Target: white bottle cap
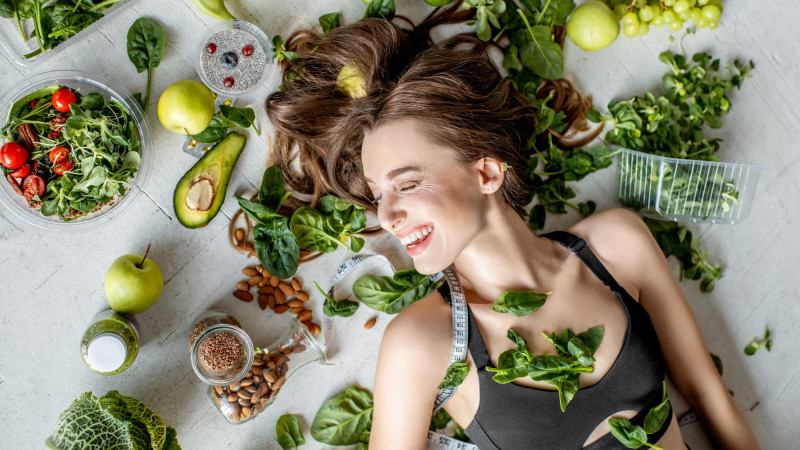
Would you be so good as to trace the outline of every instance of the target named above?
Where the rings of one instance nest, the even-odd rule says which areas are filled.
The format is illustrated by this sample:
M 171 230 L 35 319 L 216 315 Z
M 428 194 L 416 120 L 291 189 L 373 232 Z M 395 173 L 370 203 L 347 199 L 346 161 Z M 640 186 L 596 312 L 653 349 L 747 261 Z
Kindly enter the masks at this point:
M 98 335 L 89 343 L 87 351 L 87 358 L 90 368 L 97 372 L 103 373 L 112 372 L 120 368 L 127 358 L 127 346 L 121 337 L 115 333 L 107 332 Z

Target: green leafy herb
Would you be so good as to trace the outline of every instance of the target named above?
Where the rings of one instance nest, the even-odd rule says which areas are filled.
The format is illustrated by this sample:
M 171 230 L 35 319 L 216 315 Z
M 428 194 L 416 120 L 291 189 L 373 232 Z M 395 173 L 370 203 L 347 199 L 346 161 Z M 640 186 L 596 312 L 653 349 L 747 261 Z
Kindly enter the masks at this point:
M 276 422 L 276 430 L 277 440 L 282 449 L 286 450 L 297 449 L 298 446 L 305 444 L 305 440 L 296 416 L 292 414 L 282 414 Z
M 222 105 L 220 108 L 220 112 L 213 115 L 211 121 L 207 127 L 201 132 L 191 137 L 199 142 L 208 143 L 214 143 L 224 138 L 228 133 L 228 129 L 238 125 L 244 128 L 252 127 L 257 134 L 260 135 L 259 131 L 255 126 L 255 111 L 251 108 L 240 108 Z
M 311 427 L 311 435 L 319 442 L 330 445 L 353 445 L 364 441 L 368 442 L 368 434 L 363 434 L 371 429 L 373 409 L 373 399 L 369 392 L 352 385 L 340 394 L 324 402 L 314 417 Z
M 531 291 L 516 291 L 510 290 L 503 293 L 492 305 L 492 310 L 501 313 L 509 313 L 516 317 L 521 317 L 532 313 L 545 304 L 546 299 L 550 292 L 544 293 L 538 293 Z
M 166 427 L 163 419 L 142 402 L 113 390 L 98 398 L 90 392 L 84 393 L 77 399 L 60 415 L 54 433 L 46 440 L 50 448 L 80 448 L 88 450 L 101 450 L 111 448 L 129 448 L 163 450 L 180 450 L 174 429 Z
M 319 22 L 325 35 L 326 35 L 332 30 L 340 26 L 340 14 L 337 12 L 326 14 L 319 17 Z
M 770 337 L 770 333 L 769 329 L 765 327 L 764 337 L 760 339 L 757 338 L 753 339 L 750 343 L 746 345 L 744 349 L 744 353 L 749 356 L 755 354 L 758 349 L 763 346 L 768 350 L 766 351 L 771 351 L 772 345 L 772 341 Z
M 628 448 L 637 449 L 643 446 L 647 446 L 652 448 L 661 450 L 661 448 L 649 443 L 646 433 L 642 427 L 633 425 L 629 420 L 620 418 L 611 418 L 607 420 L 612 435 L 621 443 Z
M 136 68 L 138 74 L 147 70 L 147 82 L 144 100 L 144 111 L 147 113 L 150 95 L 152 78 L 152 72 L 160 63 L 164 52 L 165 44 L 165 34 L 161 25 L 157 22 L 148 18 L 138 18 L 129 29 L 127 35 L 127 52 L 129 58 Z
M 644 429 L 647 434 L 652 434 L 659 431 L 670 415 L 670 406 L 666 391 L 666 387 L 665 382 L 662 381 L 662 387 L 663 391 L 662 398 L 662 402 L 658 405 L 650 409 L 645 418 L 644 425 Z
M 456 361 L 448 366 L 444 380 L 439 385 L 438 389 L 454 388 L 462 384 L 469 371 L 469 365 L 464 361 Z
M 336 300 L 327 295 L 319 286 L 315 280 L 314 284 L 326 299 L 323 305 L 323 313 L 328 316 L 334 316 L 349 317 L 354 315 L 360 304 L 346 299 Z
M 367 6 L 365 13 L 364 18 L 382 18 L 388 20 L 393 20 L 396 11 L 395 0 L 370 0 Z
M 378 311 L 383 311 L 389 314 L 397 314 L 409 305 L 426 296 L 441 285 L 443 281 L 432 281 L 430 275 L 421 275 L 413 269 L 396 271 L 393 277 L 368 275 L 357 280 L 353 285 L 353 294 L 365 305 Z
M 500 16 L 506 11 L 506 5 L 504 0 L 464 0 L 464 8 L 476 8 L 476 19 L 467 22 L 467 25 L 476 25 L 476 33 L 479 39 L 486 41 L 490 40 L 492 36 L 492 32 L 491 25 L 498 29 L 502 28 L 500 22 Z
M 255 111 L 251 108 L 239 108 L 222 104 L 220 107 L 221 114 L 230 122 L 232 122 L 244 128 L 248 128 L 252 127 L 256 134 L 260 136 L 260 132 L 255 125 Z
M 669 221 L 661 221 L 647 218 L 645 223 L 659 245 L 665 257 L 673 256 L 680 262 L 680 280 L 684 277 L 693 280 L 701 280 L 700 287 L 701 292 L 712 292 L 716 281 L 722 277 L 722 268 L 709 263 L 709 253 L 701 251 L 699 239 L 693 238 L 691 233 L 685 226 Z
M 275 35 L 272 40 L 274 54 L 274 58 L 278 61 L 291 61 L 296 59 L 300 56 L 295 52 L 287 51 L 285 47 L 283 38 L 279 35 Z
M 324 252 L 334 252 L 340 245 L 347 248 L 347 242 L 352 251 L 357 252 L 364 246 L 364 240 L 354 234 L 363 230 L 366 224 L 365 208 L 351 203 L 334 195 L 325 195 L 317 202 L 317 209 L 309 207 L 301 207 L 296 210 L 290 222 L 290 227 L 297 238 L 300 246 L 305 249 Z

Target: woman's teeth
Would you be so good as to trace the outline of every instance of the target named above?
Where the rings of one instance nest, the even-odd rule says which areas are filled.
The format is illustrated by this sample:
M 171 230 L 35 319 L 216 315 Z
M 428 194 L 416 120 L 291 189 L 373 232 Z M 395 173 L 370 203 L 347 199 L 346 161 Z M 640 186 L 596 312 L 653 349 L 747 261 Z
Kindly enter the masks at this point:
M 433 225 L 428 227 L 417 231 L 401 239 L 401 243 L 406 246 L 413 244 L 415 244 L 431 233 L 433 229 Z

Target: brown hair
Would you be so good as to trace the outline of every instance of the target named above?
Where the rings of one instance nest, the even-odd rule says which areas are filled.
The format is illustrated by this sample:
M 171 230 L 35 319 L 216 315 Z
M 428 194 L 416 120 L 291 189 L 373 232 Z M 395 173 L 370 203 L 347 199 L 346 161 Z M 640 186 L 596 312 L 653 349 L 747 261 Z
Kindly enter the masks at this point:
M 524 179 L 527 160 L 527 145 L 536 125 L 536 113 L 529 103 L 494 67 L 482 42 L 472 37 L 459 35 L 434 46 L 426 35 L 402 29 L 387 20 L 365 19 L 350 25 L 332 30 L 326 37 L 304 32 L 295 46 L 301 57 L 284 66 L 282 91 L 271 94 L 266 102 L 267 114 L 276 129 L 275 161 L 283 170 L 288 185 L 297 192 L 311 194 L 313 203 L 326 192 L 331 192 L 356 203 L 372 208 L 371 195 L 363 179 L 360 154 L 364 133 L 384 123 L 404 119 L 415 120 L 429 139 L 455 150 L 454 154 L 462 164 L 469 164 L 485 156 L 490 156 L 509 165 L 501 190 L 506 201 L 519 212 L 531 200 Z M 353 99 L 336 87 L 340 70 L 346 65 L 357 67 L 363 76 L 367 96 Z

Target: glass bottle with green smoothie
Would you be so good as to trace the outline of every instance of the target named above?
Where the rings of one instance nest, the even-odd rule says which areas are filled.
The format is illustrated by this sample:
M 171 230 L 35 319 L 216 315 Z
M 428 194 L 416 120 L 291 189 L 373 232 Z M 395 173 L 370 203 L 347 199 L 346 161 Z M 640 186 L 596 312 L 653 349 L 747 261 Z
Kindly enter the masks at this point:
M 121 313 L 109 309 L 100 312 L 94 317 L 93 322 L 87 329 L 81 340 L 81 352 L 85 363 L 95 372 L 105 375 L 112 375 L 120 373 L 129 368 L 137 356 L 139 347 L 139 327 L 133 316 Z

